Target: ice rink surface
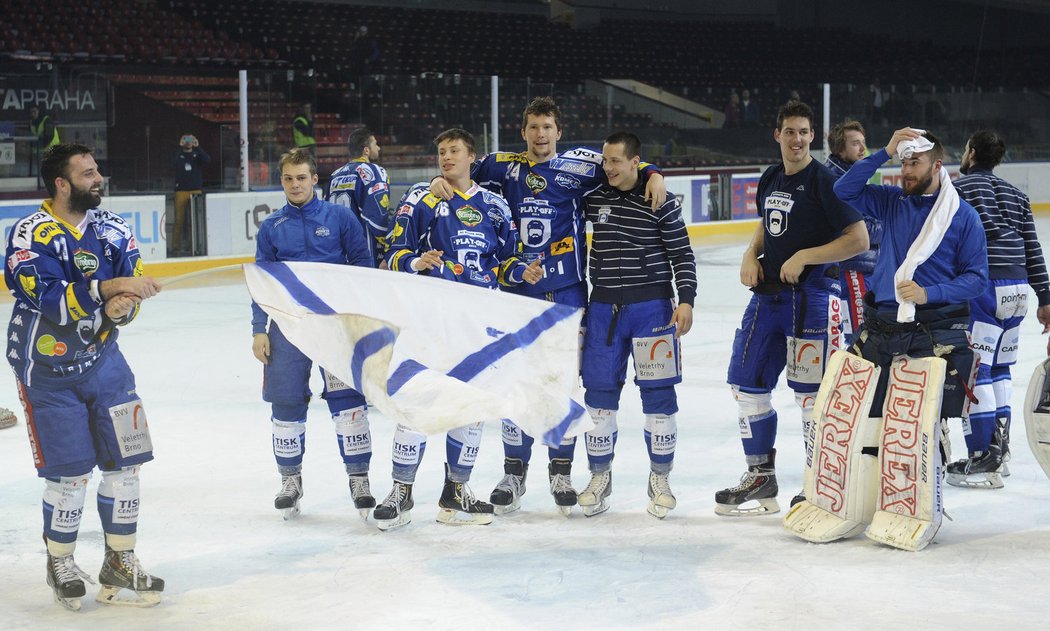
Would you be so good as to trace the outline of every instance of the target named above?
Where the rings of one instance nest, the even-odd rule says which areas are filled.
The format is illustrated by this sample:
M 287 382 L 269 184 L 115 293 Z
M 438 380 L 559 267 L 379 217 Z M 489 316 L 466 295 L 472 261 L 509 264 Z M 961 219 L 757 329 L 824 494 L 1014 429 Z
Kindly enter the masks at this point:
M 260 400 L 261 366 L 250 354 L 249 297 L 238 273 L 217 273 L 169 285 L 121 335 L 120 344 L 135 372 L 152 431 L 156 460 L 143 467 L 138 554 L 146 568 L 167 581 L 162 604 L 149 610 L 95 604 L 90 584 L 82 612 L 71 613 L 54 604 L 45 579 L 45 551 L 40 539 L 42 482 L 36 478 L 12 374 L 2 370 L 0 404 L 18 409 L 19 426 L 0 432 L 0 629 L 501 629 L 770 629 L 1043 628 L 1050 614 L 1045 584 L 1050 565 L 1050 485 L 1027 448 L 1020 412 L 1015 414 L 1011 475 L 1002 491 L 945 488 L 946 519 L 933 545 L 918 554 L 894 550 L 861 537 L 828 545 L 806 544 L 781 528 L 781 514 L 749 518 L 717 517 L 713 511 L 713 492 L 736 483 L 744 470 L 735 409 L 725 377 L 733 334 L 749 294 L 737 281 L 743 241 L 696 247 L 700 285 L 693 331 L 684 338 L 685 381 L 679 390 L 679 443 L 671 482 L 679 505 L 664 522 L 646 514 L 647 462 L 637 390 L 629 383 L 622 398 L 611 510 L 594 518 L 558 515 L 547 489 L 545 448 L 536 447 L 522 509 L 487 526 L 453 527 L 435 523 L 444 455 L 443 436 L 432 436 L 414 491 L 413 524 L 386 534 L 360 519 L 352 507 L 327 408 L 320 398 L 311 403 L 301 517 L 285 522 L 271 504 L 280 483 L 272 457 L 268 406 Z M 803 451 L 798 408 L 783 380 L 773 396 L 780 418 L 778 473 L 782 510 L 802 484 Z M 1019 412 L 1030 374 L 1047 349 L 1033 314 L 1023 325 L 1020 361 L 1014 373 L 1013 409 Z M 79 565 L 95 577 L 101 564 L 103 540 L 94 500 L 97 472 L 92 480 L 76 556 Z M 488 425 L 471 487 L 484 500 L 503 473 L 499 426 Z M 372 412 L 372 488 L 380 500 L 389 492 L 391 423 Z M 588 481 L 583 444 L 577 446 L 574 482 L 579 490 Z M 951 425 L 955 458 L 966 451 L 957 420 Z M 1050 218 L 1039 219 L 1039 233 L 1050 236 Z M 10 301 L 0 304 L 0 319 L 9 320 Z

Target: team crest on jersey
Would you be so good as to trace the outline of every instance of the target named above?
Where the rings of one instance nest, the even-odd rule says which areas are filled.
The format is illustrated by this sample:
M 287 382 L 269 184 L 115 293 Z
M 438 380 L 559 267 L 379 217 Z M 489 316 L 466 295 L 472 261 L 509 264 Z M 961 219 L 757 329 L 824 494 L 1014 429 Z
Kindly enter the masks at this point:
M 531 247 L 540 247 L 545 245 L 551 238 L 551 219 L 530 217 L 528 218 L 522 218 L 522 222 L 520 236 L 524 245 Z
M 74 250 L 73 259 L 74 265 L 83 273 L 85 277 L 90 277 L 99 267 L 99 259 L 95 254 L 89 251 L 81 249 Z
M 764 203 L 765 215 L 765 223 L 767 232 L 772 236 L 776 237 L 786 232 L 791 211 L 794 203 L 789 194 L 781 192 L 775 192 L 766 198 Z
M 463 269 L 464 268 L 474 271 L 482 271 L 480 253 L 478 250 L 470 249 L 468 250 L 463 250 L 458 253 Z
M 469 227 L 473 227 L 481 223 L 483 216 L 479 211 L 470 206 L 463 206 L 456 210 L 456 217 L 465 225 Z
M 535 193 L 539 193 L 547 187 L 547 181 L 541 176 L 533 173 L 529 173 L 526 178 L 526 185 Z
M 603 206 L 598 208 L 599 218 L 599 223 L 603 224 L 607 222 L 611 213 L 611 208 L 607 206 Z
M 320 237 L 325 237 L 330 236 L 331 232 L 326 226 L 320 226 L 315 229 L 315 236 Z

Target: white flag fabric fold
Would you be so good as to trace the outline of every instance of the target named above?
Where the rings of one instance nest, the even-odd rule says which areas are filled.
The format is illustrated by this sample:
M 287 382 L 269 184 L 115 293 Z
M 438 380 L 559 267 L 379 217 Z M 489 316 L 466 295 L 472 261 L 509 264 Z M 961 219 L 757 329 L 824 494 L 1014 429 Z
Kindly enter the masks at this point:
M 417 431 L 432 434 L 481 421 L 510 418 L 526 433 L 550 445 L 557 445 L 566 433 L 575 434 L 586 410 L 572 398 L 578 383 L 578 336 L 582 310 L 527 297 L 427 277 L 352 266 L 302 262 L 245 264 L 245 277 L 252 299 L 276 322 L 287 339 L 318 365 L 364 394 L 369 404 L 379 409 L 384 415 Z

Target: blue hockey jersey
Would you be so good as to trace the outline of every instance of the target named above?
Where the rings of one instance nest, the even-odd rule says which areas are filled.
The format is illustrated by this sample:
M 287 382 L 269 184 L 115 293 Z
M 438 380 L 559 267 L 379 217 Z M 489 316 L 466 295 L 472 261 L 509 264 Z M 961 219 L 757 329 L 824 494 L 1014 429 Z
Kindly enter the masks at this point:
M 368 237 L 367 242 L 370 254 L 377 265 L 383 258 L 385 253 L 386 237 L 390 227 L 389 223 L 389 179 L 384 168 L 376 164 L 359 160 L 352 160 L 332 173 L 326 198 L 328 202 L 334 203 L 351 209 L 360 222 Z
M 443 251 L 444 266 L 423 273 L 488 288 L 521 284 L 526 265 L 518 257 L 519 240 L 505 200 L 500 196 L 473 184 L 467 192 L 455 191 L 451 201 L 445 201 L 421 188 L 411 193 L 397 211 L 387 260 L 391 270 L 415 273 L 410 264 L 429 249 Z
M 535 285 L 522 284 L 513 291 L 535 296 L 584 282 L 586 254 L 585 219 L 582 209 L 582 198 L 605 182 L 601 153 L 587 148 L 574 148 L 541 163 L 531 162 L 525 153 L 497 152 L 486 156 L 474 164 L 471 177 L 485 188 L 501 195 L 507 200 L 521 237 L 523 261 L 528 263 L 540 258 L 543 262 L 544 277 Z M 660 170 L 644 162 L 641 167 L 646 175 Z
M 8 360 L 20 380 L 28 386 L 53 387 L 74 383 L 88 376 L 106 351 L 115 346 L 117 337 L 116 322 L 105 315 L 102 300 L 93 281 L 143 275 L 143 266 L 132 230 L 120 216 L 103 209 L 88 210 L 83 225 L 75 227 L 53 215 L 49 199 L 45 200 L 37 212 L 22 219 L 13 226 L 7 242 L 5 280 L 15 300 L 8 332 Z M 138 306 L 118 324 L 130 322 L 138 313 Z

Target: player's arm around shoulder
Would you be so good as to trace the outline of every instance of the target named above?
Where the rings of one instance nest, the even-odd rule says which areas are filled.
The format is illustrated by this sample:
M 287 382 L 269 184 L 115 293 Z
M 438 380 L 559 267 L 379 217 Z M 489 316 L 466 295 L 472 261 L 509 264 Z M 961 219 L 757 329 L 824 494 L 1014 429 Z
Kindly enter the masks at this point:
M 434 209 L 442 202 L 441 198 L 425 189 L 417 189 L 406 198 L 395 215 L 390 237 L 390 243 L 386 258 L 389 270 L 416 273 L 415 264 L 420 257 L 417 253 L 422 227 L 430 224 L 434 218 Z

